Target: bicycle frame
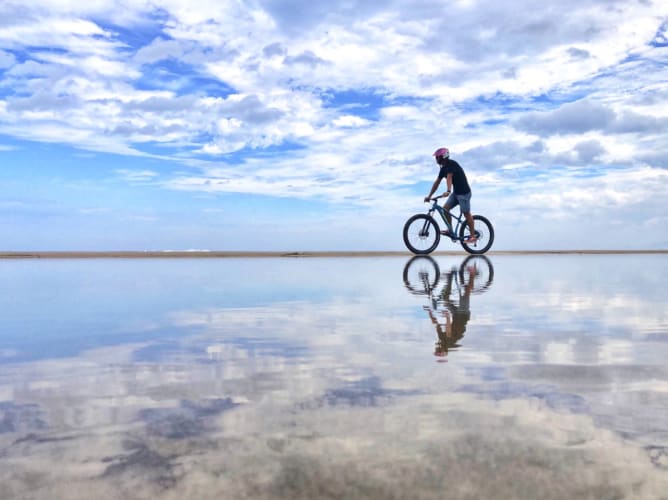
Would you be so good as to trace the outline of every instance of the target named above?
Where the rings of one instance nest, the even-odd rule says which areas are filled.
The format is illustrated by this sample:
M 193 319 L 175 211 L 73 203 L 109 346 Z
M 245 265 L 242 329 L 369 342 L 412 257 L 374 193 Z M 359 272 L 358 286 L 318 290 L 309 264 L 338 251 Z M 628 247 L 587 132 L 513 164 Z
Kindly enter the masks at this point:
M 410 217 L 404 225 L 403 232 L 404 243 L 411 252 L 417 255 L 424 255 L 433 252 L 437 247 L 443 235 L 454 243 L 460 243 L 466 252 L 477 255 L 484 254 L 492 246 L 494 239 L 494 228 L 487 218 L 478 214 L 474 215 L 463 212 L 459 205 L 459 215 L 453 212 L 454 207 L 450 208 L 439 206 L 436 200 L 445 196 L 440 196 L 424 200 L 431 204 L 426 213 L 418 213 Z M 437 210 L 443 222 L 439 224 L 438 219 L 434 214 Z M 474 234 L 469 234 L 470 226 L 475 224 Z M 442 231 L 444 224 L 448 231 Z
M 437 211 L 446 225 L 450 233 L 452 241 L 461 241 L 465 238 L 459 236 L 459 231 L 462 224 L 467 224 L 466 218 L 464 216 L 461 211 L 461 206 L 459 215 L 454 214 L 453 212 L 439 205 L 437 201 L 440 197 L 432 198 L 432 205 L 428 213 L 433 217 L 434 211 Z M 446 214 L 450 215 L 452 219 L 457 221 L 455 228 L 453 230 L 453 226 L 447 219 Z

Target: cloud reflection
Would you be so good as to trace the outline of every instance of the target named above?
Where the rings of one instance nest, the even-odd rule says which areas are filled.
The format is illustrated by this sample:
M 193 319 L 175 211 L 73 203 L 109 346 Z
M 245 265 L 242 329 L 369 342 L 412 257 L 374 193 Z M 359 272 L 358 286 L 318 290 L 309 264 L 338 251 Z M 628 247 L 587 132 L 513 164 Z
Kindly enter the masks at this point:
M 274 299 L 231 305 L 194 302 L 190 307 L 146 309 L 146 321 L 170 336 L 149 335 L 142 341 L 89 349 L 71 357 L 5 364 L 0 377 L 0 498 L 324 498 L 501 497 L 505 498 L 624 497 L 659 498 L 668 490 L 668 429 L 664 423 L 668 399 L 668 370 L 652 362 L 656 345 L 621 328 L 612 337 L 601 329 L 596 309 L 581 310 L 564 320 L 552 297 L 574 302 L 593 291 L 583 272 L 570 276 L 572 260 L 534 261 L 529 277 L 510 259 L 461 260 L 452 265 L 448 259 L 356 261 L 299 261 L 304 270 L 314 265 L 319 273 L 302 272 L 298 280 L 308 283 L 303 294 L 280 295 L 294 275 L 292 268 L 273 267 Z M 180 280 L 195 295 L 216 280 L 202 273 L 196 281 Z M 595 284 L 609 296 L 621 292 L 608 281 Z M 448 364 L 433 363 L 433 351 L 441 349 L 447 354 Z M 623 293 L 641 302 L 642 295 L 627 285 Z M 267 284 L 251 271 L 247 281 Z M 662 326 L 659 312 L 647 319 Z M 156 284 L 171 277 L 167 274 L 154 277 Z M 607 303 L 594 295 L 591 305 Z M 166 295 L 155 298 L 171 304 Z

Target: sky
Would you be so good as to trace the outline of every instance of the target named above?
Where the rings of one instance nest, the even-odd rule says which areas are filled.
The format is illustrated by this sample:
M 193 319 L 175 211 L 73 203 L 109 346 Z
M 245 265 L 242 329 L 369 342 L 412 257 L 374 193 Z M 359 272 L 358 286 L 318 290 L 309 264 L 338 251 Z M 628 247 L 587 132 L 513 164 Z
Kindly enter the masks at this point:
M 597 0 L 529 1 L 350 0 L 339 2 L 292 0 L 150 0 L 33 0 L 0 2 L 0 251 L 95 250 L 245 250 L 257 251 L 403 250 L 402 227 L 408 216 L 427 210 L 423 200 L 439 172 L 431 153 L 443 145 L 464 168 L 472 188 L 472 211 L 490 218 L 497 232 L 493 250 L 586 249 L 668 249 L 668 4 L 664 1 Z M 457 250 L 447 240 L 438 249 Z

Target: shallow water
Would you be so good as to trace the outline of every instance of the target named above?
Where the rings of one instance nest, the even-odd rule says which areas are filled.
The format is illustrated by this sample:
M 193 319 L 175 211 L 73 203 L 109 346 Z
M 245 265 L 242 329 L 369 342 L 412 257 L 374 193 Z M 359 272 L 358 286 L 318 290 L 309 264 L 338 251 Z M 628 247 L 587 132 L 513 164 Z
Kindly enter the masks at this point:
M 564 498 L 668 498 L 668 257 L 660 255 L 536 255 L 526 256 L 403 258 L 48 260 L 0 260 L 0 498 L 444 498 Z

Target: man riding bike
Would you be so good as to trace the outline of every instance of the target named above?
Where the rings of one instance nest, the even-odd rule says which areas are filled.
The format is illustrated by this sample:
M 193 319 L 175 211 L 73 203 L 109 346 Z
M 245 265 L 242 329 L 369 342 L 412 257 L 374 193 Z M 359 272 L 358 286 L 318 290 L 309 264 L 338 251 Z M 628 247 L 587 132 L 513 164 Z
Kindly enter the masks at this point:
M 476 243 L 477 239 L 475 235 L 474 222 L 470 207 L 471 191 L 463 168 L 455 161 L 449 158 L 449 148 L 441 147 L 433 153 L 437 163 L 440 167 L 439 173 L 429 193 L 423 201 L 429 202 L 432 196 L 438 188 L 442 179 L 446 177 L 447 187 L 447 191 L 444 193 L 449 195 L 444 205 L 447 210 L 450 210 L 459 204 L 469 226 L 471 236 L 466 239 L 465 243 L 469 244 Z M 453 237 L 450 231 L 446 230 L 441 233 L 449 237 Z M 449 224 L 451 225 L 451 216 L 446 212 L 446 216 Z

